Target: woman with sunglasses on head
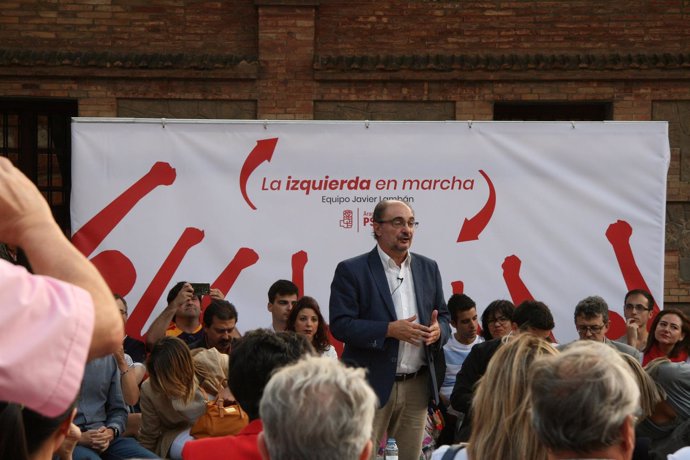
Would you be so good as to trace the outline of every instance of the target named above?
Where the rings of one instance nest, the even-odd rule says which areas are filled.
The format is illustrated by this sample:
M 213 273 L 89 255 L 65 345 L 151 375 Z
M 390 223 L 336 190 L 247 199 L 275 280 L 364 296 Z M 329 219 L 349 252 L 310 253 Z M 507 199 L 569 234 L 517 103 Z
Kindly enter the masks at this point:
M 671 308 L 660 312 L 653 321 L 644 352 L 643 359 L 643 366 L 657 358 L 665 357 L 674 362 L 685 362 L 688 358 L 688 353 L 690 337 L 690 320 L 679 310 Z
M 141 386 L 142 423 L 138 436 L 140 444 L 163 458 L 181 459 L 184 444 L 193 439 L 190 430 L 198 418 L 206 412 L 206 401 L 215 398 L 221 391 L 221 397 L 227 396 L 225 389 L 228 377 L 229 357 L 214 348 L 197 351 L 193 355 L 185 342 L 176 337 L 167 336 L 157 341 L 153 347 L 147 361 L 148 379 Z

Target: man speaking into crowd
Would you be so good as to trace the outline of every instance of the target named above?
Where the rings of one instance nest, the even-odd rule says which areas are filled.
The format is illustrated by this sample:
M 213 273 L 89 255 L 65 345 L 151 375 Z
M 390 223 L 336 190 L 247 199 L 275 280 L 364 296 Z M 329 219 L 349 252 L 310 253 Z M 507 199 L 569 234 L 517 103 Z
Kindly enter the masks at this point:
M 403 201 L 380 201 L 373 211 L 373 231 L 377 244 L 372 251 L 338 263 L 331 286 L 330 306 L 330 327 L 333 335 L 345 344 L 342 359 L 345 363 L 359 365 L 368 369 L 367 377 L 379 400 L 379 408 L 375 414 L 373 434 L 374 446 L 378 446 L 385 434 L 397 440 L 400 460 L 417 460 L 420 456 L 429 399 L 439 400 L 434 358 L 450 335 L 449 316 L 444 297 L 440 272 L 435 261 L 410 251 L 417 223 L 413 210 Z

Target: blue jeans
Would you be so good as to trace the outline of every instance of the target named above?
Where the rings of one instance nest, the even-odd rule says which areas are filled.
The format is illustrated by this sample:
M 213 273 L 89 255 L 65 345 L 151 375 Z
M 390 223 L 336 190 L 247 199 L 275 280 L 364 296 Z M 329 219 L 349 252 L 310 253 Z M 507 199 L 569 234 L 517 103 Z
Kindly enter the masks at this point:
M 111 442 L 108 448 L 100 454 L 93 450 L 87 447 L 79 445 L 75 448 L 73 455 L 73 460 L 99 460 L 103 459 L 110 460 L 120 460 L 136 458 L 149 459 L 158 459 L 159 457 L 141 446 L 134 438 L 126 437 L 119 437 Z

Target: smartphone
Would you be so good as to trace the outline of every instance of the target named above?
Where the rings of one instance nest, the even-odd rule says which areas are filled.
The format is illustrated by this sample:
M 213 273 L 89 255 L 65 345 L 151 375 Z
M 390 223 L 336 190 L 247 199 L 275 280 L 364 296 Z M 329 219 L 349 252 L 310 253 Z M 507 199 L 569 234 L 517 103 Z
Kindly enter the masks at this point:
M 210 293 L 210 284 L 208 283 L 190 283 L 194 291 L 194 296 L 200 297 L 205 295 L 209 295 Z

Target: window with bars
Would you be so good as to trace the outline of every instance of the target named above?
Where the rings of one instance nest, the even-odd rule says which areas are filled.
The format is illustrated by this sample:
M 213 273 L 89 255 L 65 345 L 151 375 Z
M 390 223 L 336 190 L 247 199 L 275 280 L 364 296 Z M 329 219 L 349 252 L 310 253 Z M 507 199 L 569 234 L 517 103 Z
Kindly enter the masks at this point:
M 69 198 L 71 183 L 71 133 L 70 122 L 72 117 L 78 114 L 77 100 L 0 99 L 0 155 L 8 158 L 37 185 L 50 205 L 56 220 L 66 234 L 70 234 Z

